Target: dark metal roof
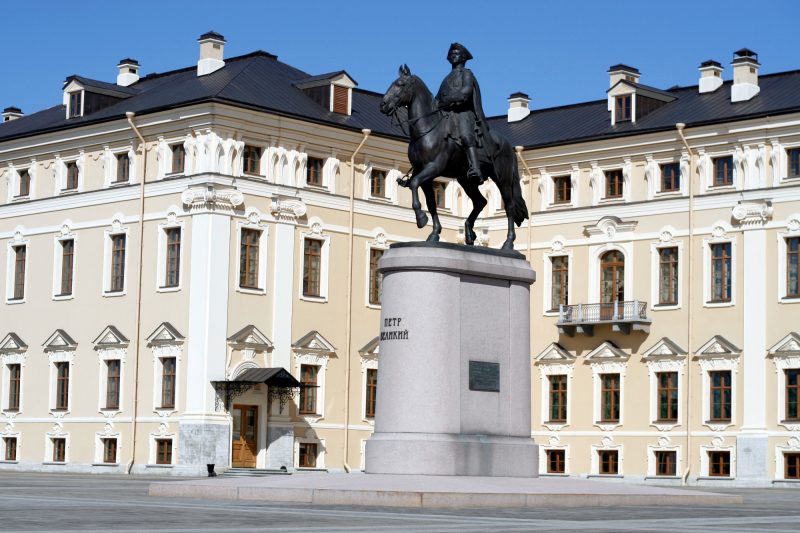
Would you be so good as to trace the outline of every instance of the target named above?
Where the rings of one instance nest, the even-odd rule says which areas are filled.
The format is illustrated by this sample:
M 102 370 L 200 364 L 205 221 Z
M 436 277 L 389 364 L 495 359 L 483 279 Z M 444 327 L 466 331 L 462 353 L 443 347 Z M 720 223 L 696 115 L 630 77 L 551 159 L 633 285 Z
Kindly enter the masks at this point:
M 641 72 L 637 68 L 633 67 L 623 64 L 616 64 L 609 67 L 608 72 L 625 71 L 634 73 L 638 74 Z
M 63 84 L 65 88 L 71 81 L 76 81 L 82 85 L 86 89 L 90 91 L 95 89 L 107 92 L 122 93 L 126 95 L 134 95 L 139 93 L 140 91 L 132 87 L 121 86 L 116 84 L 88 78 L 76 75 L 73 75 L 66 78 Z
M 225 41 L 225 40 L 224 36 L 214 31 L 210 31 L 203 34 L 199 37 L 200 40 L 207 39 L 216 39 L 220 40 Z
M 702 68 L 707 67 L 711 67 L 712 66 L 722 68 L 722 64 L 721 63 L 711 59 L 710 59 L 701 63 L 700 67 Z
M 135 59 L 129 58 L 124 58 L 119 61 L 118 66 L 126 64 L 134 65 L 139 66 L 139 62 Z
M 285 369 L 280 367 L 276 368 L 254 368 L 248 369 L 243 372 L 232 381 L 240 382 L 264 383 L 269 386 L 278 387 L 301 387 L 301 383 Z
M 509 99 L 514 98 L 524 98 L 529 99 L 529 95 L 523 92 L 514 92 L 508 97 Z
M 14 106 L 10 106 L 3 109 L 3 113 L 22 113 L 22 110 L 19 108 Z
M 354 78 L 348 74 L 345 70 L 341 70 L 333 72 L 327 73 L 311 76 L 297 81 L 294 85 L 301 85 L 315 82 L 316 81 L 320 81 L 329 80 L 335 77 L 337 77 L 343 74 L 347 76 L 355 82 Z

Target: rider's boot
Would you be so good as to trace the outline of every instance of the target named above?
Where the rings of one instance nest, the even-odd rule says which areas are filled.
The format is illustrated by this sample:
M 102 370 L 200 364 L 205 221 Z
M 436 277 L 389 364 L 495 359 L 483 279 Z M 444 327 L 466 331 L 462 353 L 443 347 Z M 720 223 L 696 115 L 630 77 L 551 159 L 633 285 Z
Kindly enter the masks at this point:
M 482 174 L 480 170 L 480 164 L 477 152 L 477 147 L 471 146 L 466 149 L 469 169 L 468 167 L 467 177 L 477 179 L 479 185 L 485 182 L 486 178 Z

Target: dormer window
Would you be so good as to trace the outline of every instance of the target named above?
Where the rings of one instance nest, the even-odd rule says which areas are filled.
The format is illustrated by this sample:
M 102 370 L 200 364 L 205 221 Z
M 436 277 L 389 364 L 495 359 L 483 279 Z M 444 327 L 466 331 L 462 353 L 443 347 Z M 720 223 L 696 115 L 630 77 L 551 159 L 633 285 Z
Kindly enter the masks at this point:
M 352 112 L 352 90 L 357 84 L 344 70 L 310 77 L 298 81 L 293 84 L 313 100 L 331 112 L 350 116 Z
M 336 85 L 332 85 L 333 93 L 333 104 L 332 108 L 333 112 L 341 114 L 348 114 L 349 106 L 349 94 L 350 90 L 346 87 Z
M 78 117 L 82 116 L 82 103 L 83 91 L 77 91 L 69 93 L 69 104 L 68 117 L 71 118 Z
M 615 101 L 616 106 L 615 113 L 615 122 L 630 121 L 632 116 L 632 97 L 631 93 L 626 95 L 616 96 Z

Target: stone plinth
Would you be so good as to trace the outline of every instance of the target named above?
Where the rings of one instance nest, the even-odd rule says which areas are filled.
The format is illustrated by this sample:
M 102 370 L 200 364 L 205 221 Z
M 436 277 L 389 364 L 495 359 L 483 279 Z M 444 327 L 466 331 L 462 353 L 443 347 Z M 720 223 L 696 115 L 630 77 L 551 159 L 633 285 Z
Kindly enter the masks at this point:
M 379 382 L 374 433 L 366 444 L 366 473 L 529 477 L 538 476 L 538 448 L 531 438 L 530 329 L 530 286 L 536 276 L 527 261 L 518 253 L 446 244 L 411 243 L 391 246 L 378 264 L 383 277 Z

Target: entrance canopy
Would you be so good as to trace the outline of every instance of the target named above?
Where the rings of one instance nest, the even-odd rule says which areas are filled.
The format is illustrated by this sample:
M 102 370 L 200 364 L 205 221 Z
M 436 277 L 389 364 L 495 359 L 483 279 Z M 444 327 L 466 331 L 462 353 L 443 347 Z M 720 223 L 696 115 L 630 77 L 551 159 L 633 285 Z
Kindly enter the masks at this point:
M 246 392 L 256 385 L 262 383 L 267 385 L 270 399 L 279 399 L 282 410 L 288 400 L 295 396 L 301 387 L 301 383 L 284 368 L 278 367 L 276 368 L 249 368 L 231 380 L 217 381 L 210 382 L 217 392 L 217 410 L 228 410 L 234 398 Z
M 271 387 L 293 388 L 297 387 L 301 387 L 301 383 L 285 369 L 280 367 L 276 368 L 251 368 L 244 371 L 232 380 L 235 382 L 264 383 Z

